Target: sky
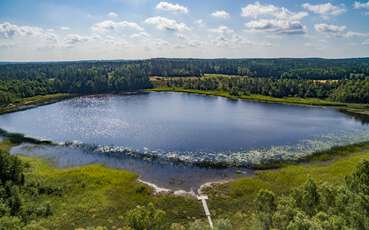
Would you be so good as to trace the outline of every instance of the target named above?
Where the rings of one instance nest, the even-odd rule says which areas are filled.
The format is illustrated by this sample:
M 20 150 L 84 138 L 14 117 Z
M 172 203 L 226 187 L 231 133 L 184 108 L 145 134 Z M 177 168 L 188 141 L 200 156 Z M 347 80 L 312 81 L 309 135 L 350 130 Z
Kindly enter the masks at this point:
M 352 1 L 338 0 L 265 0 L 254 1 L 244 0 L 172 0 L 164 1 L 144 0 L 0 0 L 0 61 L 52 61 L 77 60 L 143 59 L 157 57 L 180 58 L 261 58 L 284 57 L 319 57 L 330 58 L 369 57 L 369 0 Z

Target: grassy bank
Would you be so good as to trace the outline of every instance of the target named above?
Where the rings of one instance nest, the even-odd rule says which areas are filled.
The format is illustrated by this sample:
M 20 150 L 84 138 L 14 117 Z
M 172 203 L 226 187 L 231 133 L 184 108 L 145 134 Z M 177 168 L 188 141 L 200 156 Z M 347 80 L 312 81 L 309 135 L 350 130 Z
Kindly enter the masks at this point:
M 278 195 L 284 194 L 301 185 L 310 177 L 319 183 L 340 184 L 344 182 L 344 178 L 352 173 L 358 163 L 364 160 L 369 160 L 369 151 L 368 144 L 364 147 L 347 148 L 346 150 L 355 152 L 347 152 L 343 150 L 339 150 L 335 156 L 328 161 L 322 161 L 316 160 L 305 164 L 293 165 L 288 165 L 276 170 L 267 170 L 257 172 L 255 176 L 239 179 L 226 184 L 220 184 L 203 190 L 209 195 L 210 203 L 209 205 L 218 218 L 225 217 L 230 217 L 232 221 L 237 227 L 236 229 L 249 229 L 244 226 L 249 226 L 255 207 L 253 202 L 257 194 L 260 189 L 268 189 Z M 331 154 L 335 154 L 333 151 Z
M 21 160 L 29 165 L 26 172 L 27 183 L 39 183 L 51 193 L 40 196 L 35 202 L 41 203 L 49 202 L 53 208 L 53 215 L 49 217 L 38 220 L 38 224 L 49 229 L 73 229 L 91 226 L 105 226 L 111 229 L 125 226 L 127 222 L 126 212 L 138 205 L 145 205 L 151 202 L 157 207 L 165 211 L 167 215 L 166 222 L 171 223 L 187 223 L 199 219 L 204 219 L 203 210 L 196 198 L 170 195 L 154 195 L 151 188 L 137 181 L 138 175 L 127 171 L 108 168 L 100 165 L 93 165 L 64 169 L 55 168 L 48 162 L 38 158 L 21 156 Z M 345 176 L 351 174 L 355 167 L 360 161 L 365 159 L 369 160 L 369 143 L 354 146 L 337 148 L 320 154 L 320 157 L 313 159 L 308 163 L 296 165 L 286 165 L 279 169 L 259 171 L 252 177 L 243 177 L 225 184 L 216 185 L 203 189 L 209 196 L 208 204 L 214 218 L 230 218 L 236 229 L 248 229 L 254 210 L 254 200 L 258 191 L 262 189 L 269 189 L 278 195 L 286 193 L 304 183 L 309 176 L 319 183 L 324 182 L 334 184 L 342 183 Z M 5 140 L 0 145 L 0 149 L 7 150 L 15 144 Z
M 203 217 L 202 209 L 198 201 L 192 197 L 168 195 L 155 195 L 151 188 L 137 181 L 138 175 L 127 171 L 108 168 L 101 165 L 91 165 L 65 169 L 55 168 L 49 161 L 35 157 L 30 157 L 20 156 L 20 158 L 27 166 L 25 177 L 27 183 L 36 183 L 40 185 L 42 189 L 49 192 L 38 197 L 32 202 L 39 203 L 50 203 L 54 214 L 46 218 L 42 218 L 37 221 L 37 225 L 50 229 L 54 229 L 73 230 L 79 228 L 86 228 L 90 226 L 104 226 L 110 229 L 115 229 L 126 226 L 127 222 L 127 217 L 126 213 L 138 205 L 146 205 L 151 202 L 158 208 L 166 211 L 168 223 L 184 223 L 194 219 Z M 9 151 L 15 144 L 8 140 L 4 140 L 0 145 L 0 150 Z
M 183 88 L 171 87 L 161 87 L 145 90 L 151 92 L 174 92 L 189 93 L 205 95 L 212 96 L 219 96 L 235 100 L 240 99 L 260 102 L 273 103 L 291 104 L 298 105 L 321 106 L 328 106 L 333 107 L 351 112 L 365 115 L 369 115 L 369 105 L 363 104 L 342 103 L 326 100 L 314 98 L 301 98 L 293 97 L 277 98 L 268 96 L 258 95 L 244 95 L 238 96 L 230 95 L 230 93 L 226 91 L 219 91 L 199 90 L 187 89 Z
M 7 113 L 25 109 L 36 106 L 53 103 L 61 100 L 69 98 L 73 96 L 72 94 L 67 94 L 60 93 L 56 94 L 42 95 L 37 96 L 18 99 L 11 104 L 5 107 L 0 107 L 0 114 L 3 113 Z

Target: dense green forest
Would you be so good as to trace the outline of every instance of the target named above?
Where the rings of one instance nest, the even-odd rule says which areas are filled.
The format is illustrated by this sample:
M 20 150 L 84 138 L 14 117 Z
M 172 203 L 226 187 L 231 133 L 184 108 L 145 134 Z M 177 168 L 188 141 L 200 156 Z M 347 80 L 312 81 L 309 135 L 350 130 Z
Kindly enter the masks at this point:
M 217 90 L 230 92 L 231 95 L 237 96 L 255 94 L 275 97 L 279 98 L 286 97 L 316 98 L 323 99 L 328 99 L 339 102 L 360 103 L 369 103 L 369 79 L 343 80 L 333 80 L 327 81 L 309 80 L 287 79 L 256 78 L 246 77 L 238 77 L 216 76 L 218 77 L 194 78 L 172 78 L 164 83 L 161 83 L 161 86 L 200 90 Z
M 144 64 L 119 64 L 114 63 L 106 64 L 80 63 L 72 63 L 68 64 L 62 63 L 54 64 L 32 64 L 0 65 L 0 105 L 8 104 L 18 98 L 21 98 L 54 93 L 74 93 L 78 94 L 101 93 L 108 93 L 126 91 L 132 91 L 147 88 L 151 86 L 148 76 L 149 74 Z
M 132 91 L 151 87 L 149 76 L 175 77 L 196 76 L 200 77 L 206 74 L 220 74 L 244 76 L 248 76 L 247 80 L 238 79 L 242 83 L 237 83 L 228 89 L 240 88 L 245 92 L 255 93 L 279 97 L 288 96 L 313 97 L 324 98 L 329 97 L 337 101 L 352 102 L 368 102 L 368 83 L 366 79 L 369 75 L 369 58 L 345 59 L 327 59 L 312 58 L 308 59 L 155 59 L 132 61 L 92 61 L 70 62 L 40 63 L 0 63 L 0 105 L 6 105 L 18 98 L 28 97 L 53 93 L 74 93 L 81 94 Z M 202 82 L 198 87 L 208 89 L 220 88 L 211 81 L 207 83 Z M 339 84 L 334 82 L 319 84 L 311 80 L 340 80 Z

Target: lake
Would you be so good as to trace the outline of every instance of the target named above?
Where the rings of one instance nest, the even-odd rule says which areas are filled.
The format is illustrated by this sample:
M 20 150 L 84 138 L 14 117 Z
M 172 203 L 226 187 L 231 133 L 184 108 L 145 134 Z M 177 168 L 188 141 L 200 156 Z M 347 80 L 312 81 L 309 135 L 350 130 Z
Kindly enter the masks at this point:
M 33 155 L 40 155 L 53 160 L 59 167 L 64 167 L 96 163 L 101 163 L 113 167 L 129 169 L 137 172 L 145 179 L 167 187 L 189 189 L 209 180 L 234 177 L 239 167 L 247 166 L 271 159 L 295 159 L 337 145 L 342 145 L 369 140 L 369 126 L 359 119 L 331 108 L 300 106 L 252 102 L 191 94 L 165 92 L 128 95 L 115 95 L 83 96 L 23 111 L 0 115 L 0 128 L 13 132 L 23 133 L 28 136 L 52 141 L 61 144 L 57 146 L 38 146 L 22 145 L 13 149 L 12 152 Z M 233 166 L 227 169 L 207 169 L 195 166 L 205 162 L 226 164 Z M 252 173 L 247 170 L 243 170 L 244 173 Z

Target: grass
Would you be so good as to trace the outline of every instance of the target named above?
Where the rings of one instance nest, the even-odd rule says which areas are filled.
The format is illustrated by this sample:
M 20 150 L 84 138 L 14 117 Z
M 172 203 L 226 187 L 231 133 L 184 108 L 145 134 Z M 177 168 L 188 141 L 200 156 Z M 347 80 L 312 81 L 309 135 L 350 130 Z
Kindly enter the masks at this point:
M 288 165 L 276 170 L 259 171 L 253 176 L 235 180 L 229 183 L 214 186 L 205 190 L 209 197 L 209 205 L 211 210 L 215 210 L 216 217 L 222 217 L 226 216 L 231 217 L 233 223 L 240 228 L 249 224 L 251 214 L 254 208 L 253 202 L 257 194 L 260 189 L 267 189 L 279 195 L 284 194 L 290 191 L 294 188 L 301 185 L 310 177 L 319 183 L 339 184 L 344 182 L 345 176 L 350 175 L 358 163 L 363 160 L 369 160 L 369 149 L 357 149 L 349 155 L 345 154 L 337 157 L 329 162 L 314 161 L 306 164 L 292 165 Z
M 50 191 L 63 191 L 60 196 L 56 194 L 42 195 L 36 202 L 50 202 L 54 210 L 54 214 L 50 217 L 39 220 L 40 224 L 48 229 L 73 229 L 91 226 L 105 226 L 111 229 L 124 226 L 126 222 L 126 212 L 138 205 L 144 205 L 150 202 L 154 203 L 156 207 L 166 211 L 168 223 L 184 223 L 199 219 L 204 219 L 203 210 L 196 198 L 170 195 L 154 195 L 151 188 L 137 181 L 137 175 L 131 172 L 109 168 L 99 165 L 93 165 L 63 169 L 53 167 L 46 161 L 39 158 L 21 156 L 21 159 L 29 165 L 26 176 L 28 182 L 35 180 Z M 309 176 L 313 178 L 320 183 L 324 182 L 336 184 L 343 182 L 345 176 L 350 174 L 361 160 L 369 160 L 369 145 L 347 148 L 345 152 L 342 148 L 335 157 L 323 162 L 318 159 L 305 164 L 293 165 L 287 165 L 279 169 L 271 170 L 257 171 L 254 176 L 242 177 L 228 183 L 213 186 L 204 190 L 209 196 L 208 204 L 214 218 L 230 218 L 235 225 L 237 229 L 247 225 L 251 219 L 250 215 L 253 211 L 253 202 L 259 189 L 268 189 L 277 194 L 283 194 L 304 183 Z M 13 144 L 6 141 L 0 144 L 0 149 L 7 150 Z
M 5 107 L 0 107 L 0 114 L 3 113 L 7 113 L 16 111 L 24 109 L 35 106 L 47 104 L 59 101 L 68 98 L 72 97 L 74 95 L 69 94 L 59 93 L 58 94 L 54 94 L 42 95 L 37 96 L 18 99 L 11 104 Z
M 85 228 L 89 226 L 105 226 L 111 229 L 125 226 L 127 221 L 126 218 L 126 212 L 138 205 L 147 205 L 150 201 L 158 208 L 165 210 L 168 216 L 168 222 L 185 222 L 194 218 L 202 217 L 202 210 L 199 202 L 191 197 L 180 197 L 172 195 L 153 195 L 152 189 L 141 183 L 137 182 L 137 174 L 123 170 L 110 169 L 100 165 L 92 165 L 81 167 L 62 169 L 55 168 L 51 166 L 45 161 L 39 158 L 21 157 L 21 159 L 29 165 L 26 177 L 28 181 L 36 181 L 44 187 L 51 191 L 64 191 L 59 195 L 44 195 L 34 202 L 50 202 L 54 210 L 54 214 L 50 217 L 40 220 L 39 224 L 48 229 L 68 229 Z

